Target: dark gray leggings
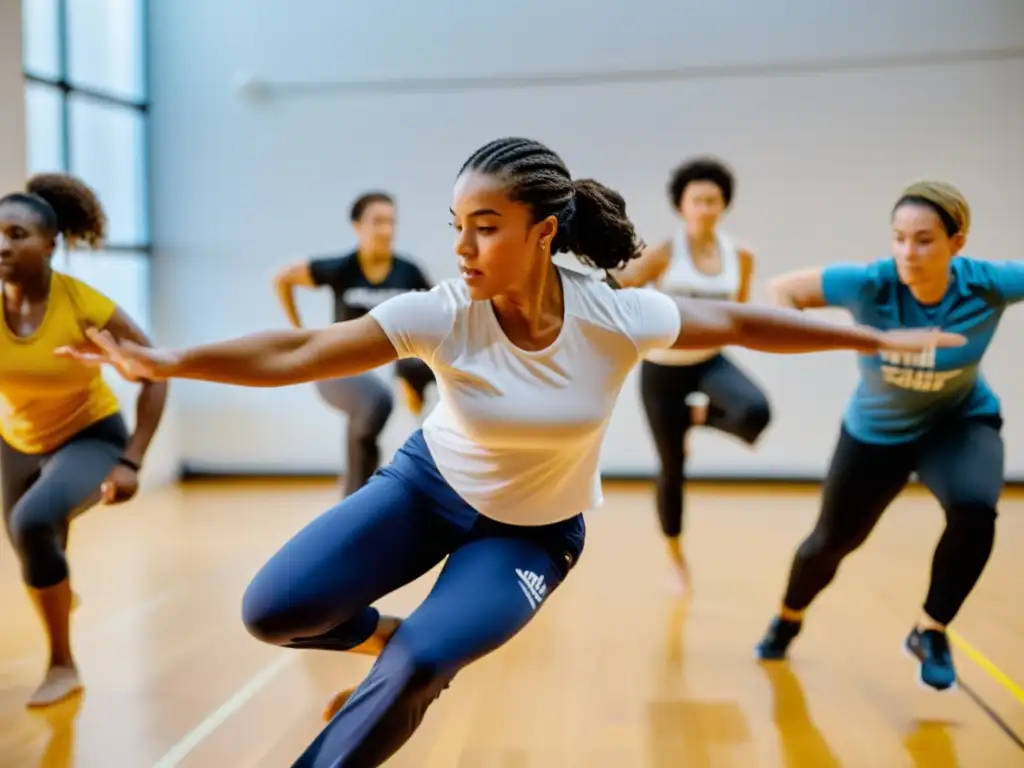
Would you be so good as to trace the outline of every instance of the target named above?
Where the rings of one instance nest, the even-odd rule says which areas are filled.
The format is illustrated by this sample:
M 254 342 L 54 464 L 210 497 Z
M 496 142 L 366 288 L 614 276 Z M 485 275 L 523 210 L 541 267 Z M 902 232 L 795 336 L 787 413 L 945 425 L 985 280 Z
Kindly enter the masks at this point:
M 121 414 L 114 414 L 84 429 L 55 451 L 37 455 L 21 453 L 0 439 L 0 468 L 5 529 L 20 560 L 25 584 L 37 590 L 57 585 L 69 576 L 65 553 L 69 525 L 72 518 L 98 502 L 101 483 L 115 467 L 128 442 L 128 431 Z
M 316 382 L 316 388 L 321 398 L 330 406 L 346 414 L 348 419 L 346 439 L 347 467 L 344 479 L 344 492 L 347 497 L 363 486 L 380 465 L 379 437 L 393 409 L 393 398 L 391 390 L 382 378 L 372 371 L 355 376 L 332 379 Z
M 705 425 L 731 435 L 749 445 L 754 444 L 770 422 L 771 410 L 763 391 L 740 369 L 721 353 L 708 360 L 694 365 L 663 365 L 645 361 L 641 364 L 640 383 L 642 402 L 660 460 L 660 470 L 657 483 L 657 508 L 663 533 L 669 537 L 679 537 L 683 526 L 683 492 L 685 455 L 684 448 L 685 435 L 691 426 L 691 410 L 686 398 L 694 392 L 702 392 L 709 398 Z
M 885 510 L 907 485 L 913 471 L 938 500 L 946 516 L 946 525 L 935 549 L 924 611 L 941 625 L 951 623 L 982 574 L 993 547 L 998 502 L 1004 486 L 1004 446 L 1001 434 L 1001 416 L 966 419 L 955 419 L 910 442 L 892 445 L 863 443 L 842 429 L 824 484 L 819 517 L 811 534 L 801 543 L 793 562 L 784 602 L 787 608 L 803 611 L 833 579 L 842 561 L 865 542 Z

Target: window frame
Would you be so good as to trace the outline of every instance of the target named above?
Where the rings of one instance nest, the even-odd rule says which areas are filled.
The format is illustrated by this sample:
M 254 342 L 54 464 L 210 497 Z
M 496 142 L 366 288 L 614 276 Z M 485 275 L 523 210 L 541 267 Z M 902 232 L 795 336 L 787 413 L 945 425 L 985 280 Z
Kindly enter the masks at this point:
M 142 38 L 141 42 L 144 92 L 144 98 L 140 100 L 130 99 L 95 88 L 76 85 L 69 80 L 68 69 L 69 48 L 68 37 L 68 13 L 67 0 L 57 0 L 58 23 L 57 28 L 58 39 L 57 43 L 59 76 L 54 78 L 32 72 L 23 61 L 22 68 L 24 81 L 51 88 L 60 92 L 61 104 L 61 141 L 60 156 L 63 170 L 68 171 L 72 166 L 70 101 L 73 93 L 107 105 L 140 113 L 143 126 L 143 147 L 145 156 L 143 162 L 144 218 L 151 223 L 149 158 L 150 152 L 149 98 L 150 94 L 150 0 L 138 0 L 142 17 Z M 153 251 L 151 225 L 147 225 L 144 242 L 106 242 L 103 249 L 106 253 L 136 256 L 141 253 L 151 259 Z

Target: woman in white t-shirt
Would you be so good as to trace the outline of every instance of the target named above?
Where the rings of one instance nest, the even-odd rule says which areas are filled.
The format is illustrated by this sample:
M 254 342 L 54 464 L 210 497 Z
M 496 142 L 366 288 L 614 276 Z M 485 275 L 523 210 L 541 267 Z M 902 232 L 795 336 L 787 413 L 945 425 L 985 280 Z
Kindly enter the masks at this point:
M 656 487 L 656 503 L 659 520 L 675 570 L 677 588 L 685 592 L 691 585 L 683 544 L 685 464 L 691 426 L 703 425 L 729 435 L 752 447 L 770 423 L 770 405 L 762 389 L 720 348 L 714 346 L 703 349 L 653 349 L 640 366 L 640 391 L 644 410 L 658 455 L 660 465 Z M 675 236 L 649 249 L 614 275 L 622 286 L 650 286 L 674 296 L 744 302 L 749 300 L 755 258 L 749 250 L 737 246 L 719 227 L 720 220 L 732 203 L 735 186 L 734 174 L 724 163 L 710 156 L 689 159 L 673 171 L 668 186 L 670 203 L 682 220 Z
M 781 354 L 848 348 L 870 354 L 881 348 L 915 350 L 963 343 L 958 336 L 920 331 L 883 332 L 828 323 L 795 311 L 682 299 L 649 289 L 616 290 L 600 281 L 553 266 L 552 253 L 569 251 L 602 270 L 619 267 L 637 254 L 639 246 L 622 197 L 593 180 L 574 180 L 557 154 L 534 140 L 511 138 L 492 141 L 471 155 L 457 177 L 451 211 L 461 278 L 390 299 L 360 318 L 317 329 L 271 331 L 178 351 L 150 350 L 90 331 L 95 347 L 64 350 L 63 354 L 114 366 L 129 379 L 188 378 L 259 387 L 282 386 L 363 372 L 402 358 L 419 357 L 431 366 L 439 381 L 440 403 L 402 449 L 366 485 L 302 529 L 257 573 L 242 602 L 248 631 L 263 641 L 293 648 L 350 651 L 378 655 L 372 671 L 355 691 L 335 699 L 328 724 L 295 765 L 380 765 L 412 735 L 430 704 L 464 666 L 501 646 L 524 627 L 580 558 L 584 537 L 583 512 L 601 503 L 598 451 L 617 397 L 628 372 L 652 349 L 737 344 Z M 427 599 L 404 620 L 381 616 L 371 604 L 448 559 Z

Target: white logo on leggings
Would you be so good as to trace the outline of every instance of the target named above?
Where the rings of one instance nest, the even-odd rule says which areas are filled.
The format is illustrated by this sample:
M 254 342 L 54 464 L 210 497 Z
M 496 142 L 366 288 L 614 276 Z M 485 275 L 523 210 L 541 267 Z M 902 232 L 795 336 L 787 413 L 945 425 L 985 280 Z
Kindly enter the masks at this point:
M 547 593 L 548 589 L 543 576 L 535 573 L 531 571 L 527 571 L 517 568 L 516 573 L 519 581 L 519 585 L 530 604 L 531 608 L 535 610 L 543 600 Z

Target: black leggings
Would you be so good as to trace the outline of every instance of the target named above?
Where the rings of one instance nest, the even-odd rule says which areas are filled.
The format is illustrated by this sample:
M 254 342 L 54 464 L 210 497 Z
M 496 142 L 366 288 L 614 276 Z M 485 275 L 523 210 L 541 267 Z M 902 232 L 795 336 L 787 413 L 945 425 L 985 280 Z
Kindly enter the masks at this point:
M 709 398 L 705 425 L 735 437 L 752 446 L 772 420 L 770 406 L 762 390 L 724 355 L 719 355 L 695 365 L 681 366 L 663 365 L 645 361 L 641 364 L 640 379 L 641 396 L 646 416 L 659 455 L 660 467 L 657 483 L 657 508 L 662 530 L 667 537 L 679 537 L 683 524 L 684 442 L 686 433 L 691 426 L 691 410 L 686 401 L 691 393 L 702 392 Z
M 60 583 L 68 577 L 68 567 L 65 555 L 70 518 L 98 502 L 102 481 L 114 469 L 130 438 L 121 414 L 114 414 L 84 429 L 56 450 L 45 454 L 24 454 L 0 439 L 0 474 L 2 481 L 4 522 L 9 537 L 20 560 L 25 583 L 35 589 L 44 589 Z
M 950 624 L 978 580 L 992 552 L 998 501 L 1004 484 L 1004 450 L 999 417 L 955 421 L 912 442 L 895 445 L 868 444 L 855 439 L 843 428 L 824 484 L 821 511 L 814 529 L 799 547 L 791 571 L 784 604 L 792 610 L 804 610 L 833 579 L 842 560 L 865 541 L 887 507 L 905 487 L 913 471 L 939 501 L 946 515 L 946 526 L 933 555 L 930 586 L 923 610 L 939 624 Z

